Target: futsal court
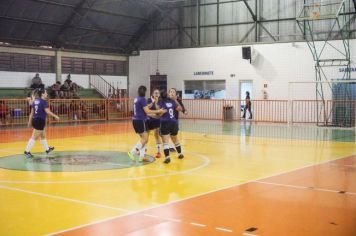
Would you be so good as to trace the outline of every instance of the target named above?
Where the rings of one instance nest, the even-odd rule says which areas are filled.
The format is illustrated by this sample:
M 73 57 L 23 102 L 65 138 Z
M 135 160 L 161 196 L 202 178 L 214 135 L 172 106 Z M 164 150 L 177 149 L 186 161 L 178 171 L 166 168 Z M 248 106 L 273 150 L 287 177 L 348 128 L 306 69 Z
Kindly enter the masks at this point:
M 182 161 L 174 157 L 170 165 L 163 164 L 161 159 L 156 159 L 151 164 L 130 166 L 126 153 L 136 139 L 129 121 L 104 124 L 85 124 L 74 126 L 55 126 L 48 129 L 49 138 L 56 149 L 52 156 L 79 153 L 75 158 L 80 158 L 80 153 L 91 153 L 98 156 L 115 153 L 113 160 L 102 160 L 94 169 L 84 170 L 88 164 L 84 163 L 80 166 L 65 164 L 62 170 L 48 170 L 48 163 L 26 163 L 21 166 L 12 163 L 9 157 L 16 158 L 23 149 L 24 141 L 31 132 L 20 129 L 1 130 L 1 180 L 0 190 L 2 215 L 0 223 L 2 235 L 42 235 L 46 234 L 63 235 L 283 235 L 354 235 L 356 196 L 355 174 L 356 152 L 354 131 L 326 129 L 322 130 L 312 127 L 292 127 L 263 124 L 210 121 L 183 121 L 180 135 L 186 155 Z M 38 144 L 33 152 L 42 152 Z M 149 148 L 148 155 L 154 155 L 154 150 Z
M 0 236 L 270 236 L 356 236 L 356 53 L 356 0 L 31 0 L 0 0 Z

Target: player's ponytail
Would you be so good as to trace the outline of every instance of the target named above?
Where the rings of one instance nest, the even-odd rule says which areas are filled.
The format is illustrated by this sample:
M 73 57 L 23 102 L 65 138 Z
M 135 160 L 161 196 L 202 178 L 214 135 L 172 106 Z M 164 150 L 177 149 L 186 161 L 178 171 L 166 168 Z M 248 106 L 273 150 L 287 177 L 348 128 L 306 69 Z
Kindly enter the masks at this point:
M 46 92 L 45 89 L 41 88 L 38 88 L 34 90 L 32 94 L 32 95 L 35 99 L 42 98 L 42 95 Z
M 166 90 L 162 89 L 160 92 L 160 96 L 162 100 L 163 100 L 167 99 L 168 95 Z
M 140 86 L 138 89 L 138 96 L 143 97 L 145 97 L 147 89 L 145 86 Z

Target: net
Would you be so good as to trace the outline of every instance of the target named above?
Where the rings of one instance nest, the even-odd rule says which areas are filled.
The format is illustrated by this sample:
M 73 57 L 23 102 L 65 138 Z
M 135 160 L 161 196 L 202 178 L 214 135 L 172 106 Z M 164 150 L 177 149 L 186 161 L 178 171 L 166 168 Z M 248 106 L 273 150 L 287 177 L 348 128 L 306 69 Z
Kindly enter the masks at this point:
M 315 20 L 330 19 L 337 18 L 339 14 L 344 1 L 334 1 L 324 1 L 318 0 L 316 1 L 309 1 L 304 4 L 300 13 L 297 18 L 299 20 Z
M 329 82 L 325 81 L 321 82 L 289 82 L 288 117 L 288 123 L 315 123 L 320 126 L 351 127 L 355 127 L 356 105 L 356 80 L 333 80 Z

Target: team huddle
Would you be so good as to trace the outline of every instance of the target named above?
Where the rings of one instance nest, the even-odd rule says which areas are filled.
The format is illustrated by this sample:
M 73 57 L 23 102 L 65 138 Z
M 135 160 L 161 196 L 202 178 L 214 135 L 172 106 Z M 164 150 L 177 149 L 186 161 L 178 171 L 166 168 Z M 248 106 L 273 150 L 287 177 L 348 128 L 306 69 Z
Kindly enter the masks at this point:
M 145 156 L 150 133 L 154 134 L 157 150 L 156 158 L 161 158 L 161 148 L 162 142 L 165 158 L 164 163 L 170 163 L 170 150 L 177 151 L 179 160 L 184 158 L 178 137 L 179 127 L 178 120 L 180 111 L 186 113 L 182 100 L 177 97 L 177 91 L 173 88 L 168 91 L 162 90 L 154 89 L 150 98 L 146 100 L 146 87 L 140 86 L 138 90 L 138 97 L 135 97 L 133 109 L 133 126 L 135 131 L 140 137 L 140 139 L 132 150 L 128 154 L 133 161 L 149 161 Z M 31 150 L 35 143 L 36 139 L 40 138 L 42 146 L 47 154 L 54 150 L 54 147 L 49 147 L 47 143 L 45 132 L 46 116 L 50 115 L 59 121 L 59 117 L 51 112 L 46 101 L 48 96 L 47 91 L 41 88 L 34 91 L 29 102 L 31 109 L 28 125 L 33 127 L 33 132 L 24 151 L 24 155 L 28 158 L 32 158 Z M 173 143 L 174 147 L 169 147 L 170 139 Z
M 145 156 L 148 141 L 150 133 L 153 133 L 155 137 L 157 148 L 156 158 L 160 158 L 161 145 L 163 142 L 163 149 L 165 157 L 164 163 L 168 164 L 171 161 L 170 156 L 170 147 L 169 143 L 171 139 L 178 154 L 178 159 L 183 159 L 184 157 L 178 137 L 179 125 L 178 123 L 179 111 L 184 113 L 186 112 L 182 101 L 177 98 L 177 94 L 175 89 L 170 89 L 168 93 L 164 90 L 160 91 L 158 89 L 154 89 L 150 98 L 146 100 L 145 96 L 147 90 L 145 86 L 140 86 L 138 89 L 138 97 L 135 98 L 134 103 L 134 107 L 133 126 L 135 131 L 140 137 L 140 139 L 134 147 L 128 154 L 133 161 L 137 160 L 140 161 L 148 161 Z

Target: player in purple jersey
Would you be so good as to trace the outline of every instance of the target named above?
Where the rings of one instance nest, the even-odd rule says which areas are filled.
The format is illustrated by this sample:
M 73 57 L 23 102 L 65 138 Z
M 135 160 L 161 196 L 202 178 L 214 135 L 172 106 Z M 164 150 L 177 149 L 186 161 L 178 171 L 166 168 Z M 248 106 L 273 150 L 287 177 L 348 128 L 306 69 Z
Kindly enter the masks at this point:
M 147 126 L 150 134 L 151 130 L 152 131 L 154 135 L 156 141 L 156 145 L 157 149 L 156 158 L 160 158 L 161 156 L 160 150 L 161 148 L 161 138 L 159 134 L 160 121 L 160 117 L 156 115 L 149 115 L 147 122 Z M 150 98 L 147 99 L 148 106 L 150 110 L 156 110 L 157 108 L 157 104 L 160 96 L 160 92 L 159 89 L 154 89 Z
M 134 147 L 128 154 L 133 161 L 137 160 L 135 156 L 138 151 L 139 153 L 139 161 L 145 161 L 145 157 L 146 145 L 148 141 L 148 131 L 146 123 L 148 116 L 146 115 L 161 115 L 167 111 L 163 109 L 155 110 L 150 110 L 148 106 L 147 101 L 145 97 L 147 90 L 145 86 L 140 86 L 138 89 L 138 97 L 135 98 L 134 103 L 134 107 L 133 126 L 135 131 L 140 137 L 140 139 Z
M 168 95 L 170 99 L 174 100 L 174 101 L 182 107 L 181 112 L 186 115 L 188 114 L 188 113 L 183 103 L 181 98 L 177 95 L 177 90 L 175 88 L 171 88 L 169 91 Z M 170 143 L 170 150 L 171 152 L 175 152 L 176 151 L 175 146 L 174 144 Z M 178 122 L 178 127 L 179 125 L 179 111 L 176 110 L 174 114 Z
M 161 137 L 162 136 L 165 159 L 164 163 L 170 163 L 170 158 L 169 141 L 171 137 L 171 139 L 175 145 L 177 150 L 179 159 L 183 159 L 184 155 L 182 154 L 181 145 L 179 144 L 178 133 L 179 129 L 178 125 L 178 121 L 175 116 L 175 111 L 182 111 L 182 107 L 173 100 L 169 98 L 166 91 L 162 89 L 161 94 L 161 99 L 157 105 L 162 109 L 168 110 L 162 115 L 160 119 L 161 123 L 160 130 Z
M 45 130 L 45 126 L 46 118 L 47 114 L 53 117 L 59 121 L 59 117 L 50 111 L 48 104 L 46 100 L 48 96 L 46 90 L 42 89 L 36 89 L 33 93 L 33 100 L 31 106 L 31 112 L 29 118 L 28 127 L 33 126 L 33 132 L 31 137 L 28 142 L 28 143 L 24 152 L 25 157 L 30 158 L 34 156 L 30 152 L 30 151 L 35 143 L 35 140 L 39 138 L 41 139 L 41 143 L 45 150 L 47 154 L 54 150 L 54 147 L 49 147 L 46 139 Z

